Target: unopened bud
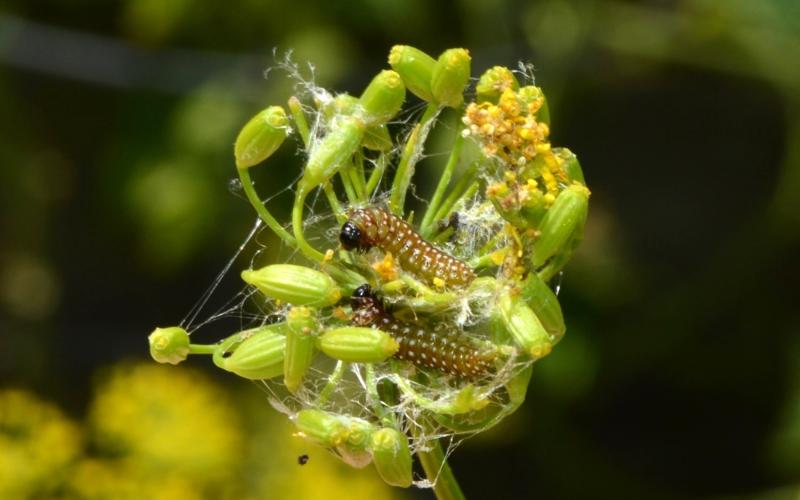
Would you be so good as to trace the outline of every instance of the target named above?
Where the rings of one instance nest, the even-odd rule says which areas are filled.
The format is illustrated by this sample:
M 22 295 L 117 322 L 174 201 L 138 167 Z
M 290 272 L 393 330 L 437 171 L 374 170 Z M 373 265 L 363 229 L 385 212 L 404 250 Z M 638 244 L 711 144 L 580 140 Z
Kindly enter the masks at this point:
M 469 81 L 471 65 L 471 57 L 466 49 L 456 48 L 447 50 L 441 54 L 433 70 L 431 81 L 431 90 L 436 102 L 442 105 L 455 108 L 462 104 L 464 90 Z
M 332 278 L 328 275 L 320 271 L 302 266 L 290 264 L 277 264 L 267 266 L 257 270 L 246 270 L 241 273 L 242 280 L 255 287 L 262 293 L 268 297 L 286 302 L 293 305 L 300 305 L 322 307 L 332 305 L 339 301 L 341 297 L 341 291 Z
M 312 310 L 306 307 L 293 307 L 287 315 L 287 324 L 286 345 L 284 363 L 284 384 L 290 392 L 295 393 L 301 385 L 306 373 L 310 367 L 313 359 L 315 348 L 315 341 L 314 337 L 317 327 L 317 322 Z
M 283 366 L 286 338 L 279 331 L 282 326 L 272 325 L 252 330 L 252 334 L 245 332 L 239 335 L 247 336 L 228 357 L 223 357 L 219 364 L 221 368 L 245 378 L 253 380 L 268 379 L 275 377 L 283 373 Z
M 262 162 L 274 153 L 287 137 L 289 130 L 288 119 L 282 107 L 278 106 L 271 106 L 255 115 L 240 131 L 235 143 L 234 152 L 237 168 L 242 169 L 249 168 Z
M 525 105 L 533 105 L 534 109 L 536 109 L 535 114 L 536 121 L 550 125 L 550 118 L 549 109 L 546 98 L 542 90 L 538 87 L 530 85 L 520 88 L 517 94 L 521 103 Z
M 557 297 L 551 289 L 535 272 L 530 272 L 522 284 L 521 295 L 522 300 L 532 309 L 543 326 L 550 335 L 554 344 L 564 336 L 565 328 L 563 314 Z
M 374 464 L 381 478 L 389 485 L 406 488 L 412 484 L 412 459 L 408 444 L 408 439 L 404 434 L 392 428 L 382 428 L 372 434 L 370 444 Z
M 357 150 L 361 143 L 365 130 L 365 124 L 362 118 L 354 116 L 337 116 L 331 125 L 328 133 L 311 152 L 302 177 L 297 185 L 299 190 L 307 193 L 317 186 L 329 180 L 352 156 Z
M 376 428 L 369 422 L 363 419 L 354 417 L 345 417 L 343 418 L 346 429 L 346 437 L 342 444 L 335 448 L 343 461 L 352 467 L 363 468 L 373 460 L 369 450 L 370 439 Z
M 188 333 L 182 327 L 168 327 L 166 328 L 156 328 L 148 337 L 151 357 L 159 363 L 167 363 L 176 365 L 185 360 L 189 353 L 189 346 L 190 342 Z
M 384 70 L 377 75 L 366 88 L 359 100 L 365 122 L 370 125 L 384 124 L 396 115 L 400 110 L 405 99 L 405 87 L 399 74 L 391 70 Z
M 390 65 L 401 77 L 407 89 L 424 101 L 433 101 L 433 95 L 431 91 L 431 79 L 436 62 L 432 57 L 418 49 L 410 46 L 402 45 L 396 45 L 391 49 L 388 61 Z
M 516 91 L 519 87 L 518 82 L 511 70 L 505 67 L 500 66 L 496 66 L 489 69 L 482 74 L 476 87 L 477 98 L 478 102 L 490 101 L 495 104 L 499 101 L 500 96 L 507 88 Z
M 313 409 L 305 409 L 298 412 L 294 420 L 295 425 L 298 431 L 306 438 L 319 445 L 332 448 L 340 445 L 346 440 L 348 431 L 342 417 L 324 411 Z
M 374 363 L 382 362 L 393 355 L 399 349 L 399 345 L 388 333 L 375 329 L 363 327 L 342 327 L 325 332 L 319 339 L 319 349 L 332 358 L 349 362 Z
M 534 243 L 532 261 L 535 268 L 539 267 L 564 248 L 566 243 L 571 239 L 574 233 L 582 228 L 587 215 L 589 192 L 585 186 L 578 184 L 573 184 L 560 193 L 542 219 L 539 227 L 540 235 Z
M 546 356 L 552 350 L 552 344 L 550 336 L 536 315 L 521 299 L 518 295 L 514 295 L 508 290 L 504 290 L 498 299 L 497 306 L 497 311 L 503 326 L 520 348 L 534 359 Z
M 585 185 L 584 175 L 580 164 L 576 155 L 572 151 L 567 148 L 554 148 L 553 151 L 556 156 L 563 162 L 562 167 L 570 180 L 581 183 Z

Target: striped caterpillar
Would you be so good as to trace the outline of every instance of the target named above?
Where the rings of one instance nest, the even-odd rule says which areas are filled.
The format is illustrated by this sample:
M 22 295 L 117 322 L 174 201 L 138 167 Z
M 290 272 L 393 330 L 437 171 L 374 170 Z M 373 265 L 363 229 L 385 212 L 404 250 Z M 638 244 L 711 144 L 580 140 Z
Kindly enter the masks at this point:
M 464 336 L 452 331 L 428 330 L 415 324 L 403 322 L 394 318 L 383 306 L 378 298 L 373 294 L 370 286 L 365 284 L 357 288 L 351 298 L 351 306 L 354 312 L 353 323 L 359 326 L 367 326 L 380 329 L 390 334 L 400 345 L 395 357 L 409 361 L 419 367 L 430 368 L 449 374 L 469 379 L 480 377 L 491 373 L 494 355 L 482 352 L 471 344 Z
M 442 284 L 462 287 L 470 284 L 476 277 L 475 272 L 464 262 L 436 248 L 424 239 L 404 220 L 379 208 L 354 209 L 350 214 L 349 219 L 341 228 L 340 239 L 342 246 L 347 250 L 355 249 L 364 252 L 374 246 L 391 253 L 397 258 L 402 268 L 415 274 L 433 284 L 438 277 Z

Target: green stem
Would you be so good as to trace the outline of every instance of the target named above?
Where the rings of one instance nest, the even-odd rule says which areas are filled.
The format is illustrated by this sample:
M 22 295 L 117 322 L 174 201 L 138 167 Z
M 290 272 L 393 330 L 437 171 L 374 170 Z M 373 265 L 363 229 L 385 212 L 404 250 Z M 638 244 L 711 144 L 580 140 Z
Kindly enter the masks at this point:
M 346 216 L 342 207 L 336 195 L 333 187 L 330 180 L 323 185 L 323 189 L 330 206 L 336 218 L 338 223 L 341 224 L 346 221 Z
M 212 354 L 220 347 L 216 344 L 209 345 L 197 344 L 189 344 L 189 354 Z
M 352 181 L 350 172 L 351 168 L 349 165 L 344 165 L 339 171 L 339 175 L 343 185 L 345 192 L 350 203 L 353 204 L 357 203 L 358 199 L 358 196 Z
M 458 163 L 460 156 L 461 147 L 464 139 L 462 135 L 458 133 L 454 142 L 449 158 L 440 178 L 439 182 L 421 223 L 420 229 L 421 235 L 425 238 L 430 238 L 430 226 L 434 221 L 434 217 L 445 193 L 447 187 L 450 181 L 454 170 Z
M 456 204 L 461 200 L 470 196 L 476 192 L 479 186 L 477 181 L 473 182 L 474 176 L 463 177 L 453 190 L 442 205 L 435 217 L 434 220 L 442 220 L 448 217 Z
M 319 406 L 324 405 L 343 376 L 346 365 L 346 363 L 340 360 L 337 363 L 326 384 L 320 392 L 315 404 Z
M 307 193 L 303 188 L 299 188 L 295 195 L 295 200 L 292 212 L 292 222 L 293 230 L 296 240 L 296 245 L 305 256 L 310 259 L 317 262 L 322 262 L 325 255 L 313 248 L 306 240 L 303 230 L 303 214 L 305 201 Z
M 377 384 L 374 367 L 373 364 L 365 364 L 366 375 L 365 380 L 367 391 L 367 398 L 375 413 L 381 421 L 382 425 L 390 427 L 396 427 L 396 423 L 392 415 L 382 403 L 378 393 Z
M 435 482 L 433 488 L 435 495 L 438 500 L 464 500 L 465 498 L 457 481 L 447 461 L 438 439 L 430 444 L 431 449 L 427 451 L 418 450 L 417 455 L 428 479 Z
M 430 129 L 429 123 L 438 113 L 440 108 L 435 103 L 429 103 L 419 123 L 415 126 L 406 143 L 393 181 L 389 205 L 391 212 L 399 216 L 403 215 L 405 198 L 412 177 L 414 172 L 414 167 L 420 156 L 421 150 Z
M 297 243 L 294 237 L 283 228 L 271 214 L 261 200 L 255 190 L 255 188 L 250 177 L 248 169 L 237 169 L 242 186 L 248 200 L 262 220 L 288 245 L 297 248 Z
M 297 97 L 293 96 L 288 100 L 288 106 L 295 122 L 295 126 L 306 148 L 308 147 L 310 136 L 310 130 L 306 119 L 302 109 L 302 105 Z
M 366 192 L 368 196 L 371 196 L 377 186 L 378 186 L 388 163 L 388 158 L 385 153 L 381 153 L 377 160 L 368 180 L 366 186 Z
M 364 158 L 363 153 L 360 149 L 356 152 L 352 172 L 352 178 L 360 201 L 365 203 L 367 196 L 364 166 Z

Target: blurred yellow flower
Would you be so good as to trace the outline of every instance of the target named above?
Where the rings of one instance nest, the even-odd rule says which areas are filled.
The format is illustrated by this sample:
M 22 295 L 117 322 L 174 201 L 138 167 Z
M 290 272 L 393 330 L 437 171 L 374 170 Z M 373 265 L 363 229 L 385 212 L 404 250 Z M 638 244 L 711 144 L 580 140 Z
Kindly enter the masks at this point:
M 173 474 L 184 475 L 196 485 L 220 485 L 234 476 L 242 460 L 240 449 L 242 442 L 239 422 L 229 399 L 223 391 L 200 373 L 182 368 L 176 369 L 146 364 L 142 365 L 123 365 L 113 368 L 102 380 L 90 409 L 89 420 L 93 435 L 101 451 L 125 459 L 145 476 L 167 477 Z
M 69 464 L 79 454 L 81 447 L 81 436 L 78 427 L 65 417 L 59 409 L 27 392 L 12 389 L 0 392 L 0 499 L 25 498 L 50 492 L 60 483 Z
M 205 498 L 192 478 L 173 474 L 165 474 L 161 477 L 142 478 L 137 467 L 129 462 L 117 462 L 88 459 L 78 464 L 75 468 L 69 482 L 69 490 L 72 496 L 85 500 L 138 500 L 142 499 L 155 500 L 199 500 Z

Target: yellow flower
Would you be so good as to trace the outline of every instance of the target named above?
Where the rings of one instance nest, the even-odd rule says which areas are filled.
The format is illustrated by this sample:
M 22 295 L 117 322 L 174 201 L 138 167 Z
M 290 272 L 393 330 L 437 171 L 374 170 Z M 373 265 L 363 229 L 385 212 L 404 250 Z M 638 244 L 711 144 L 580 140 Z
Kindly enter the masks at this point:
M 154 475 L 184 474 L 199 484 L 220 484 L 231 477 L 240 463 L 239 449 L 242 439 L 236 414 L 225 394 L 202 374 L 187 369 L 149 365 L 124 365 L 114 368 L 103 380 L 91 406 L 89 419 L 94 436 L 101 451 L 110 452 L 123 457 Z
M 27 392 L 12 389 L 0 392 L 0 498 L 21 498 L 44 494 L 53 489 L 61 480 L 67 467 L 79 454 L 81 447 L 81 437 L 78 427 L 67 419 L 59 409 Z

